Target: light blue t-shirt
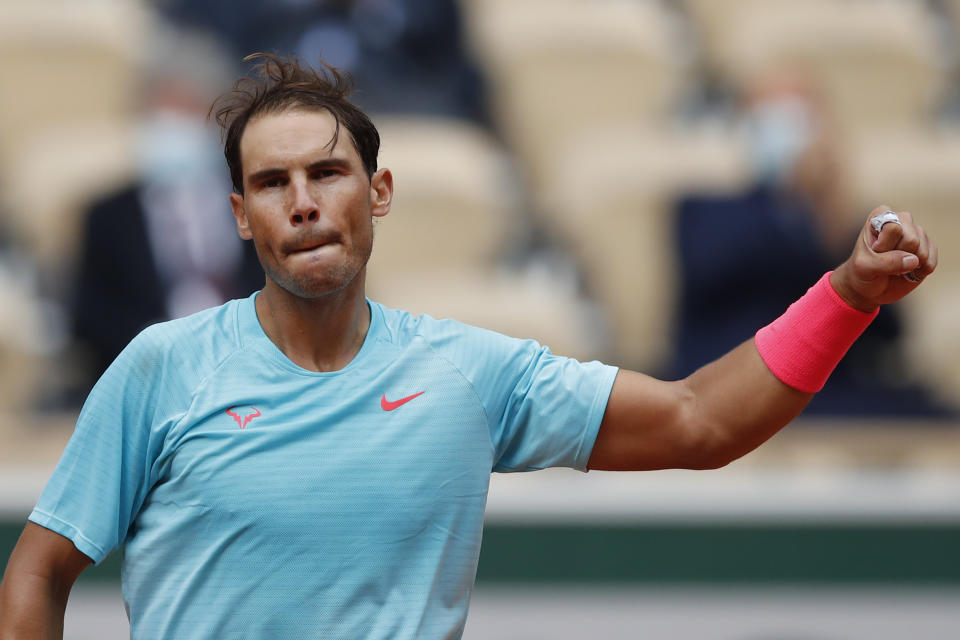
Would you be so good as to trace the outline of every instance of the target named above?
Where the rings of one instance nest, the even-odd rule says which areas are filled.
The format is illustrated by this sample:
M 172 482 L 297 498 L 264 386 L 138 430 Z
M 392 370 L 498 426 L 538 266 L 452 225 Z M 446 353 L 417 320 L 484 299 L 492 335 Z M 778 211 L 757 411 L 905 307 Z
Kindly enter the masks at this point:
M 617 369 L 558 357 L 539 345 L 457 323 L 388 309 L 371 301 L 371 326 L 357 357 L 341 371 L 318 373 L 297 367 L 264 335 L 251 297 L 188 317 L 150 327 L 133 340 L 96 385 L 82 409 L 75 432 L 29 520 L 67 537 L 96 562 L 123 545 L 123 591 L 134 638 L 458 638 L 463 630 L 480 548 L 483 514 L 491 471 L 524 471 L 553 466 L 586 467 Z

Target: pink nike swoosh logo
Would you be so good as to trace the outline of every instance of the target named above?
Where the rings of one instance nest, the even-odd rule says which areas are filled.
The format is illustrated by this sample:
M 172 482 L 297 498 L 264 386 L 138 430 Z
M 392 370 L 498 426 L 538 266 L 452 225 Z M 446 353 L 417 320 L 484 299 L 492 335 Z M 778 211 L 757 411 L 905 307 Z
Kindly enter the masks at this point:
M 385 411 L 391 411 L 395 409 L 423 394 L 425 390 L 395 401 L 388 401 L 384 393 L 381 399 L 381 408 Z

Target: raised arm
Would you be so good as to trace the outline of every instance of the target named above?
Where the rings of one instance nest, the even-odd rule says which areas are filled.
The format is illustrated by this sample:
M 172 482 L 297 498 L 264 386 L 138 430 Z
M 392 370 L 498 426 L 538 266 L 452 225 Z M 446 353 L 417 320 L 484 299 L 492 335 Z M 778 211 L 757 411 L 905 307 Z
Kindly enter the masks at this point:
M 811 381 L 825 376 L 850 344 L 849 329 L 811 314 L 811 296 L 820 295 L 820 302 L 834 295 L 838 317 L 864 316 L 864 327 L 879 305 L 891 303 L 905 296 L 937 267 L 937 248 L 907 212 L 901 212 L 900 223 L 886 223 L 878 233 L 868 219 L 849 258 L 831 274 L 829 281 L 820 283 L 780 319 L 751 340 L 680 381 L 664 382 L 632 371 L 619 372 L 587 467 L 600 470 L 647 470 L 669 468 L 707 469 L 720 467 L 756 448 L 799 414 L 819 387 Z M 871 211 L 871 220 L 888 209 L 884 206 Z
M 76 549 L 72 541 L 41 526 L 28 522 L 8 562 L 0 588 L 0 640 L 36 640 L 61 639 L 63 635 L 64 616 L 69 592 L 80 573 L 92 563 L 91 559 Z

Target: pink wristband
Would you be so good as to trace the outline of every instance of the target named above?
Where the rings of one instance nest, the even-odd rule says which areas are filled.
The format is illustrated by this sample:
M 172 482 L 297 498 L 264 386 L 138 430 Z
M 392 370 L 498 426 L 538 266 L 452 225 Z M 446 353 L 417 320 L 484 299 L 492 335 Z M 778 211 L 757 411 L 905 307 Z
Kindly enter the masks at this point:
M 755 342 L 760 355 L 772 373 L 785 384 L 801 391 L 812 393 L 820 391 L 836 366 L 877 314 L 878 309 L 871 313 L 860 311 L 849 306 L 831 286 L 829 279 L 832 272 L 828 272 L 781 316 L 756 333 Z

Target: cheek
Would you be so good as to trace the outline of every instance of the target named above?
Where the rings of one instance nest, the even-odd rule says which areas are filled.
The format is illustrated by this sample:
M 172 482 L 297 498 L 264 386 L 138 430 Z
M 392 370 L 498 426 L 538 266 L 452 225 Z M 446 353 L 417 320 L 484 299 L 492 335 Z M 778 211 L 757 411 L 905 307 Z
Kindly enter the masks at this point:
M 269 238 L 272 229 L 284 220 L 278 213 L 283 210 L 280 203 L 275 201 L 278 199 L 259 196 L 249 202 L 246 209 L 247 226 L 251 233 L 258 238 Z
M 248 239 L 253 242 L 256 252 L 262 263 L 266 261 L 275 262 L 271 257 L 275 253 L 273 248 L 276 243 L 271 232 L 271 226 L 263 221 L 255 217 L 250 219 L 249 216 L 247 220 L 248 226 Z

